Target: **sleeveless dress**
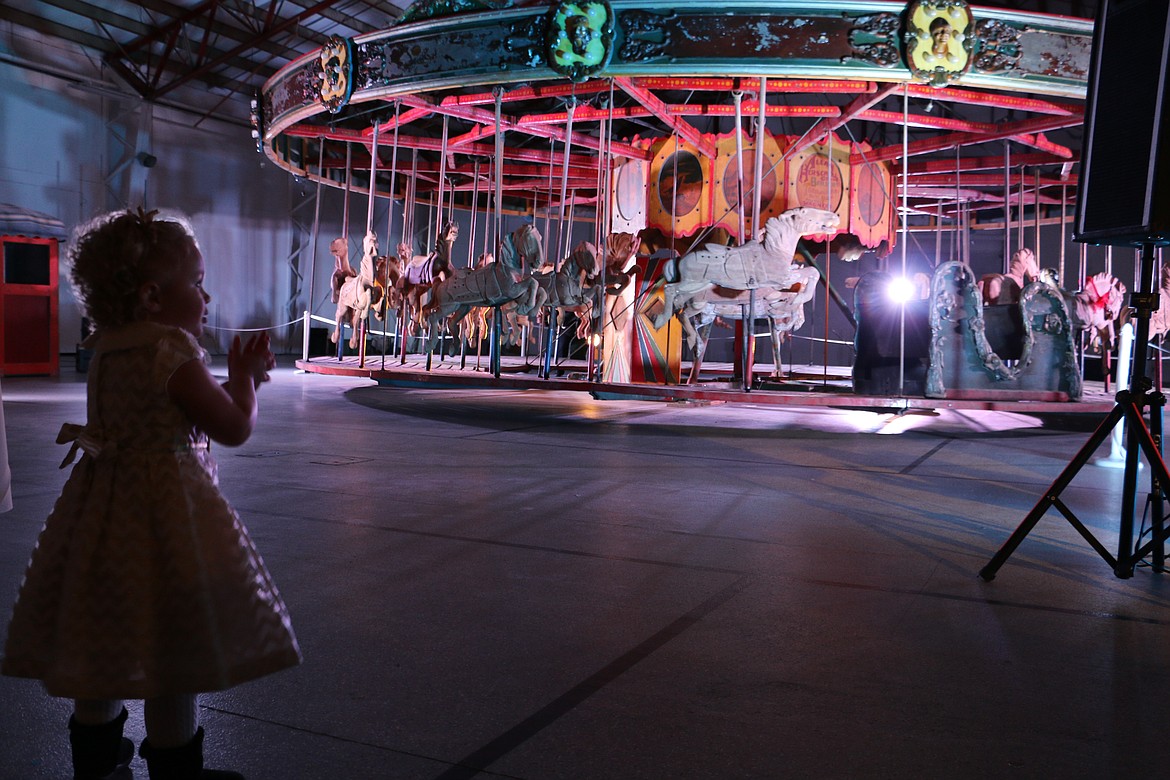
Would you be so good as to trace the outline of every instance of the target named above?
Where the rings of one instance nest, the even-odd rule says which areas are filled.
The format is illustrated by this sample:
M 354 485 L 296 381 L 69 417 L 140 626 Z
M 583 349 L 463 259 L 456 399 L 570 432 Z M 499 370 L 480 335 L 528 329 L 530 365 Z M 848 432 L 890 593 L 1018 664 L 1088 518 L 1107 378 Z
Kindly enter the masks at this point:
M 6 675 L 39 679 L 53 696 L 90 699 L 137 699 L 220 690 L 300 663 L 300 654 L 283 601 L 241 521 L 217 488 L 217 470 L 205 435 L 198 431 L 166 393 L 167 380 L 180 365 L 206 356 L 192 336 L 179 328 L 139 322 L 96 335 L 88 380 L 86 426 L 64 425 L 57 442 L 73 444 L 62 468 L 82 451 L 40 535 L 15 604 L 0 671 Z

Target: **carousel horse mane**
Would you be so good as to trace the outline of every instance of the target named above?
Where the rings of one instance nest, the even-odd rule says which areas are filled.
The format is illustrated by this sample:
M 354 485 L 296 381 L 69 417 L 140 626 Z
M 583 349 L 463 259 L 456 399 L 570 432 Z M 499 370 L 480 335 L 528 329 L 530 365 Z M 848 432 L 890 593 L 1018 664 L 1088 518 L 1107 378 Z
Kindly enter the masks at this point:
M 585 273 L 586 278 L 591 279 L 599 274 L 602 266 L 596 245 L 583 240 L 573 250 L 562 264 L 562 271 L 569 265 Z
M 984 305 L 1018 303 L 1023 287 L 1027 284 L 1040 278 L 1039 263 L 1031 248 L 1024 247 L 1012 254 L 1007 274 L 986 274 L 980 280 L 979 285 Z
M 544 257 L 542 238 L 540 234 L 532 224 L 526 223 L 507 235 L 501 243 L 498 260 L 509 267 L 525 273 L 529 273 L 536 269 L 543 261 Z
M 638 236 L 632 233 L 611 233 L 606 237 L 605 248 L 605 279 L 607 290 L 610 294 L 620 293 L 632 279 L 632 265 L 640 243 Z
M 840 218 L 835 213 L 808 207 L 796 207 L 769 219 L 765 223 L 763 242 L 765 250 L 770 254 L 787 255 L 791 258 L 795 251 L 796 242 L 800 237 L 821 232 L 830 233 L 835 231 L 840 222 Z

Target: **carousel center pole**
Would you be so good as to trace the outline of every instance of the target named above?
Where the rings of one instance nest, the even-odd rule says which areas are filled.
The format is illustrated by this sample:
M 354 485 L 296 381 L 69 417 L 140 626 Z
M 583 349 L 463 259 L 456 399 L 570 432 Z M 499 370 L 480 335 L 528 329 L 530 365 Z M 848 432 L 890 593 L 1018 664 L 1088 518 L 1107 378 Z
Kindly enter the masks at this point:
M 393 208 L 396 180 L 400 114 L 401 102 L 395 100 L 394 133 L 388 200 L 387 226 L 386 241 L 390 243 L 393 225 Z M 390 296 L 389 286 L 384 291 L 382 303 L 383 320 L 384 328 L 389 326 L 388 308 Z M 401 339 L 401 316 L 395 316 L 395 339 Z M 384 371 L 388 339 L 383 337 L 381 367 Z M 387 277 L 387 285 L 389 285 L 389 275 Z M 399 304 L 399 313 L 401 310 L 401 304 Z
M 343 201 L 343 226 L 342 231 L 346 244 L 346 265 L 352 270 L 348 260 L 349 240 L 349 212 L 351 189 L 352 167 L 352 145 L 346 142 L 346 162 L 345 187 Z M 344 325 L 339 313 L 335 322 L 336 332 L 338 337 L 336 356 L 339 361 L 343 360 L 344 354 Z
M 372 133 L 369 193 L 365 236 L 370 236 L 373 232 L 373 215 L 375 204 L 378 149 L 379 121 L 375 120 Z M 358 270 L 364 274 L 367 265 L 374 276 L 370 280 L 360 277 L 362 286 L 370 285 L 358 293 L 362 295 L 370 295 L 376 280 L 376 255 L 373 259 L 364 257 L 367 242 L 363 237 L 363 258 Z M 361 319 L 359 338 L 359 367 L 364 369 L 366 356 L 366 344 L 370 311 L 368 306 Z
M 502 199 L 503 153 L 502 105 L 503 87 L 497 87 L 493 90 L 495 101 L 495 128 L 494 149 L 495 153 L 494 210 L 495 246 L 499 247 L 503 232 Z M 497 304 L 494 309 L 492 332 L 491 366 L 493 377 L 499 379 L 501 370 L 501 348 L 502 312 Z M 498 249 L 497 250 L 497 262 L 501 262 Z

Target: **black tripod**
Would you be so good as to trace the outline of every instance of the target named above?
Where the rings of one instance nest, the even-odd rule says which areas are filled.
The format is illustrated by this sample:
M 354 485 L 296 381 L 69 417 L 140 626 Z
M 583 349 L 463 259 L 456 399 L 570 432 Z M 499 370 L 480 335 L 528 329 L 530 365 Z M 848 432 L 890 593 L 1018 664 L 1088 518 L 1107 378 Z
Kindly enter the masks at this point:
M 980 571 L 979 576 L 987 581 L 992 580 L 1002 565 L 1047 511 L 1054 506 L 1089 544 L 1111 567 L 1118 578 L 1132 577 L 1136 564 L 1152 553 L 1152 568 L 1160 573 L 1165 570 L 1164 542 L 1168 534 L 1164 521 L 1164 497 L 1170 489 L 1170 476 L 1161 454 L 1162 432 L 1162 409 L 1166 400 L 1164 394 L 1151 392 L 1151 383 L 1146 374 L 1150 316 L 1158 307 L 1158 294 L 1153 285 L 1154 243 L 1143 243 L 1141 253 L 1140 289 L 1131 296 L 1137 324 L 1129 389 L 1118 393 L 1115 406 L 1000 549 Z M 1127 438 L 1120 528 L 1116 558 L 1092 534 L 1061 499 L 1061 494 L 1092 455 L 1122 420 L 1127 422 Z M 1141 546 L 1133 539 L 1139 457 L 1143 453 L 1150 467 L 1151 490 L 1149 503 L 1151 522 L 1150 539 Z M 1149 423 L 1147 427 L 1144 410 L 1149 407 Z

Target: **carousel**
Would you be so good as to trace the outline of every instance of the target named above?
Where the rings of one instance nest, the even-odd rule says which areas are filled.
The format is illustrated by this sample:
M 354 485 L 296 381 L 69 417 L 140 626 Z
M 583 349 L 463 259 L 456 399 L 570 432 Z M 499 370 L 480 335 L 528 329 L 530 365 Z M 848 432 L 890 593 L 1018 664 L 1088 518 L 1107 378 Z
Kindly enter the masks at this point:
M 336 244 L 330 289 L 310 281 L 301 370 L 361 375 L 385 384 L 427 387 L 531 387 L 580 390 L 602 397 L 723 400 L 891 409 L 952 407 L 1102 412 L 1111 408 L 1112 357 L 1125 352 L 1126 289 L 1134 289 L 1135 256 L 1070 242 L 1093 21 L 971 6 L 961 1 L 779 3 L 738 0 L 726 6 L 597 0 L 548 4 L 491 0 L 419 0 L 392 27 L 349 39 L 335 38 L 272 76 L 253 103 L 254 136 L 262 153 L 294 175 L 344 192 L 345 223 L 363 257 L 351 263 L 348 237 Z M 314 321 L 329 329 L 328 349 L 309 354 Z M 365 207 L 364 230 L 349 224 Z

